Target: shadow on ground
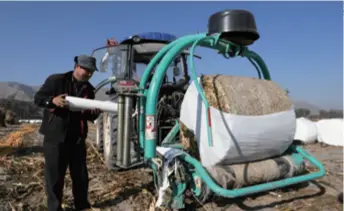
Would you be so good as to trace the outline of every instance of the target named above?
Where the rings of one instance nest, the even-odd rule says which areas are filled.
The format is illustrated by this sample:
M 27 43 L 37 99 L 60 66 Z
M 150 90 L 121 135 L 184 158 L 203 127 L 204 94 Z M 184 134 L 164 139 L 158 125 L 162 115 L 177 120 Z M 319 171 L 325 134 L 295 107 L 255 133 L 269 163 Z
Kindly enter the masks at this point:
M 43 151 L 43 150 L 42 146 L 38 146 L 39 145 L 35 146 L 19 147 L 0 147 L 0 156 L 12 156 L 19 157 L 26 156 L 30 155 L 34 153 L 42 153 Z
M 289 203 L 297 201 L 311 198 L 324 195 L 326 191 L 326 190 L 323 186 L 316 182 L 312 182 L 316 187 L 318 190 L 317 192 L 309 194 L 306 194 L 299 196 L 292 197 L 288 199 L 284 199 L 265 204 L 255 205 L 257 206 L 248 205 L 248 203 L 244 201 L 249 197 L 254 200 L 258 198 L 267 194 L 266 192 L 243 197 L 234 199 L 222 198 L 215 198 L 213 202 L 219 207 L 224 209 L 228 209 L 233 205 L 237 205 L 240 209 L 249 211 L 264 210 L 262 209 L 272 208 L 283 205 Z M 291 191 L 291 190 L 296 191 L 309 186 L 309 182 L 306 182 L 299 184 L 280 189 L 281 192 L 285 193 Z M 277 196 L 276 199 L 278 199 Z
M 143 189 L 147 189 L 149 192 L 153 192 L 154 190 L 154 185 L 153 181 L 148 183 L 141 186 L 127 189 L 125 189 L 116 195 L 118 195 L 118 197 L 107 200 L 100 202 L 94 204 L 93 207 L 98 208 L 105 208 L 118 205 L 120 203 L 123 201 L 124 201 L 132 196 L 133 196 L 141 192 L 142 192 Z

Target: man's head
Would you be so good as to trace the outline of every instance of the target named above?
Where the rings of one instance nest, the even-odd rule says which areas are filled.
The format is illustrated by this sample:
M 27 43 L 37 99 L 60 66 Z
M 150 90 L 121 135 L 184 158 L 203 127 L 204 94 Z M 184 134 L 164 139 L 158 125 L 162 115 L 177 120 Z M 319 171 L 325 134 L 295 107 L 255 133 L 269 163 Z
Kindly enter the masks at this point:
M 76 56 L 74 59 L 75 64 L 73 76 L 79 81 L 88 81 L 92 76 L 94 72 L 94 71 L 98 71 L 97 67 L 96 66 L 96 59 L 93 57 L 85 55 L 79 55 L 81 56 Z

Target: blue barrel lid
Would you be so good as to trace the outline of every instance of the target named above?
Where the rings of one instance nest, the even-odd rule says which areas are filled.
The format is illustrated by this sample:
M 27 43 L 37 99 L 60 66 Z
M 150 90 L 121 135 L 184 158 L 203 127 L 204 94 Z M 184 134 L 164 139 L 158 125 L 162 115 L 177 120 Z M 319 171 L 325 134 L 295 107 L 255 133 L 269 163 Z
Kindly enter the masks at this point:
M 178 38 L 174 35 L 168 33 L 158 32 L 147 32 L 145 33 L 141 33 L 129 36 L 124 38 L 121 42 L 122 43 L 126 41 L 131 40 L 134 36 L 138 36 L 140 39 L 144 40 L 148 40 L 160 42 L 166 42 L 168 43 Z

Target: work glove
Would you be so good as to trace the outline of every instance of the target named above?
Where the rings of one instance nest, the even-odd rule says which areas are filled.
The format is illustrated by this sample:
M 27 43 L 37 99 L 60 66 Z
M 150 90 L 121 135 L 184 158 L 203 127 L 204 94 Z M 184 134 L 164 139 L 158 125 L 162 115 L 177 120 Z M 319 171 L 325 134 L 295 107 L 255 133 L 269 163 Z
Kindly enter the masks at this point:
M 64 108 L 68 107 L 68 103 L 66 99 L 67 94 L 62 94 L 60 95 L 59 95 L 53 98 L 52 103 L 56 105 L 57 107 Z

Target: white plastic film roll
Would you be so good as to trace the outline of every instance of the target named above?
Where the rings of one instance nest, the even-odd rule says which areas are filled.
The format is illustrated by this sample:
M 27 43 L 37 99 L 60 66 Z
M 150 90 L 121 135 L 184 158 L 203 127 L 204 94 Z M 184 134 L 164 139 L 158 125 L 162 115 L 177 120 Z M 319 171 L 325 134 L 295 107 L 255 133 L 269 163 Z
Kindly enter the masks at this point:
M 106 101 L 94 100 L 81 98 L 77 97 L 67 96 L 66 99 L 68 103 L 70 108 L 73 110 L 78 110 L 93 109 L 97 108 L 103 111 L 110 112 L 117 112 L 118 108 L 118 104 L 114 102 Z

